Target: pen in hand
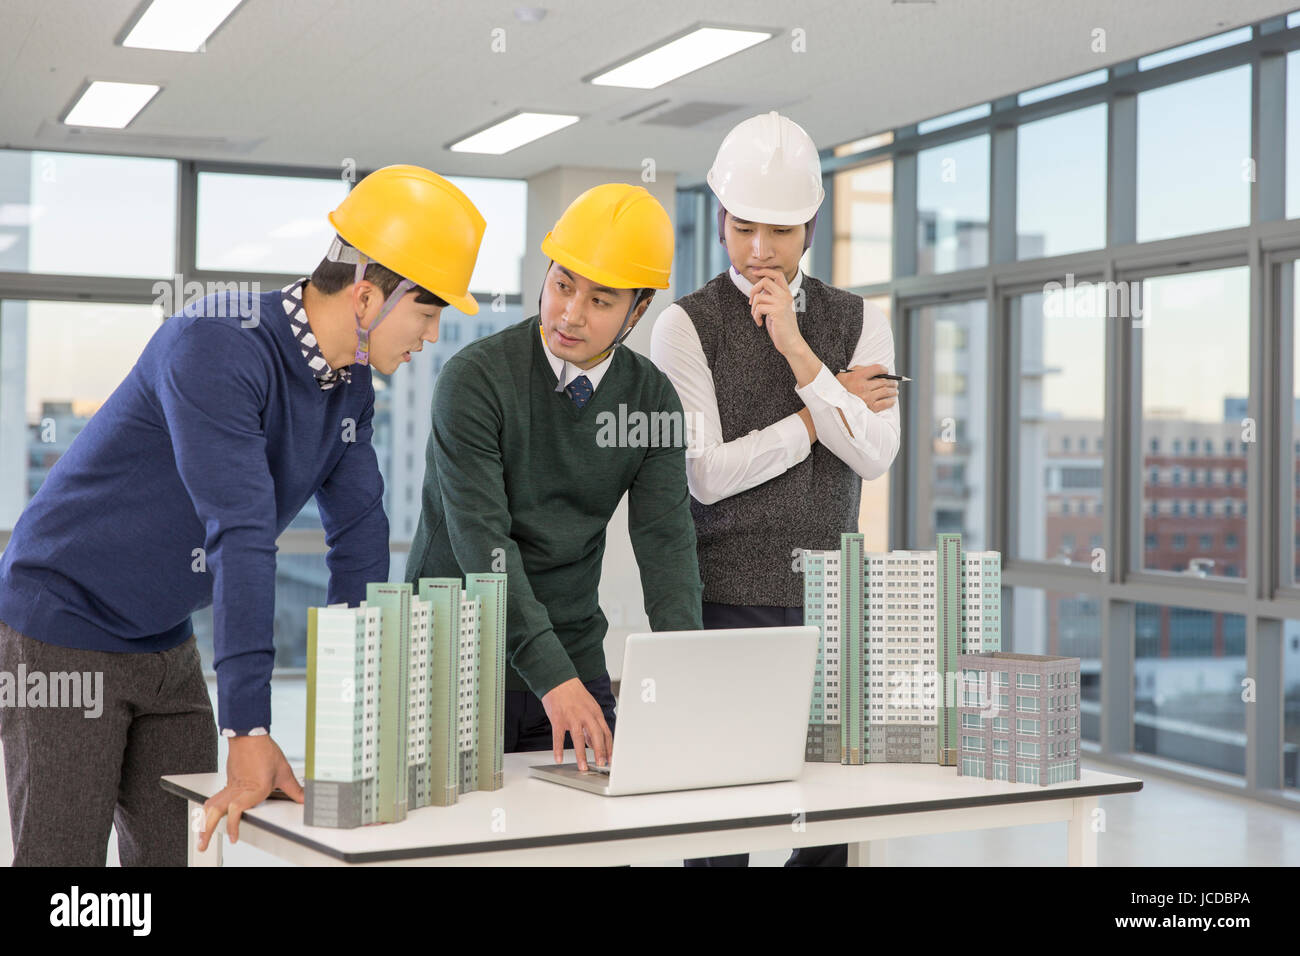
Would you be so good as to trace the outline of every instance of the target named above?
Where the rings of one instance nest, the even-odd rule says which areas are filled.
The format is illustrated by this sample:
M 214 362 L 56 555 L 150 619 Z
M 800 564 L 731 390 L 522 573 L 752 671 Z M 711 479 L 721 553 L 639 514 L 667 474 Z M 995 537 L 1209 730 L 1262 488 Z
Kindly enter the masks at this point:
M 908 382 L 912 381 L 909 377 L 885 373 L 881 373 L 871 377 L 873 379 L 885 379 L 897 382 Z M 836 374 L 843 374 L 850 371 L 850 369 L 844 368 L 839 370 Z

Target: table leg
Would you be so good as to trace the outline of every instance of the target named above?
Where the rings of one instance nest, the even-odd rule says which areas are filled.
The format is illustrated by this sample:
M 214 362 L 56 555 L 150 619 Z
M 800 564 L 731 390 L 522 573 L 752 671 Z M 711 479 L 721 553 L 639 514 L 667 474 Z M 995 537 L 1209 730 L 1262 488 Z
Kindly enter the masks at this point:
M 885 855 L 886 845 L 884 840 L 849 842 L 848 847 L 847 865 L 851 867 L 864 866 L 882 866 L 886 865 Z
M 1098 799 L 1094 797 L 1072 799 L 1072 815 L 1068 823 L 1068 865 L 1072 867 L 1095 867 L 1097 863 L 1097 832 L 1094 828 L 1094 811 L 1098 805 Z
M 188 867 L 222 867 L 222 829 L 223 821 L 212 835 L 206 850 L 201 852 L 197 848 L 198 831 L 194 827 L 194 822 L 203 820 L 203 804 L 189 800 L 187 817 L 186 836 L 188 851 Z

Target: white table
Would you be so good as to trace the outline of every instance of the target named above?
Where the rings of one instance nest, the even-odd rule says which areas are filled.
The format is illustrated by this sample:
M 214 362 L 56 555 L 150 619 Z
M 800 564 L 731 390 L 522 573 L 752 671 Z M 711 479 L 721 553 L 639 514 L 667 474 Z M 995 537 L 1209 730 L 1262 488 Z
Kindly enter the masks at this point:
M 403 822 L 344 830 L 303 826 L 303 806 L 287 801 L 267 801 L 242 816 L 239 840 L 292 863 L 315 865 L 613 865 L 847 842 L 850 865 L 871 865 L 873 841 L 917 835 L 1055 822 L 1066 822 L 1069 865 L 1096 866 L 1095 810 L 1100 795 L 1138 792 L 1143 787 L 1140 779 L 1084 770 L 1080 781 L 1043 786 L 959 777 L 955 769 L 926 764 L 876 764 L 856 767 L 808 763 L 798 781 L 637 796 L 605 797 L 529 777 L 527 767 L 552 760 L 548 752 L 505 754 L 505 785 L 500 791 L 466 793 L 454 807 L 416 809 Z M 163 788 L 190 801 L 190 821 L 204 801 L 225 786 L 224 774 L 193 774 L 162 777 Z M 196 833 L 189 832 L 190 865 L 220 866 L 224 820 L 203 854 L 196 851 Z

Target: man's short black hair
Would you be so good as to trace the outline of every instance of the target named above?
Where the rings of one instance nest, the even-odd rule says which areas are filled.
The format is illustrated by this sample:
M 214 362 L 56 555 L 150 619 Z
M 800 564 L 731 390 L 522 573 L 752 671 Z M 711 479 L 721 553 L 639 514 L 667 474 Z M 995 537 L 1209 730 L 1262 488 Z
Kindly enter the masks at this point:
M 310 282 L 322 294 L 331 295 L 353 284 L 355 277 L 355 264 L 347 262 L 337 262 L 324 257 L 310 276 Z M 403 277 L 374 261 L 366 265 L 364 278 L 376 286 L 386 298 L 395 290 Z M 411 291 L 416 293 L 418 303 L 445 307 L 449 304 L 437 295 L 417 285 Z M 344 246 L 350 248 L 346 242 L 340 239 Z

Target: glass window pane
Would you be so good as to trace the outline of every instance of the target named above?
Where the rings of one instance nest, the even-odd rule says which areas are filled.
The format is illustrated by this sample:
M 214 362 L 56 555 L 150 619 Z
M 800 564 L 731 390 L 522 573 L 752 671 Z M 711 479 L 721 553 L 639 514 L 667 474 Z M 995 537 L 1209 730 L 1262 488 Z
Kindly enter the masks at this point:
M 1248 225 L 1250 185 L 1253 175 L 1250 165 L 1251 66 L 1244 65 L 1138 94 L 1138 141 L 1137 240 L 1145 241 Z
M 1300 788 L 1300 620 L 1284 620 L 1282 624 L 1283 640 L 1284 704 L 1283 755 L 1284 786 Z
M 1080 661 L 1080 739 L 1100 741 L 1101 631 L 1101 599 L 1092 595 L 1022 587 L 1015 587 L 1013 603 L 1013 618 L 1003 632 L 1003 650 L 1029 654 L 1077 657 Z
M 866 551 L 888 551 L 890 471 L 875 479 L 863 482 L 859 518 L 859 531 L 863 533 Z M 891 312 L 890 296 L 878 296 L 867 298 L 867 302 L 880 309 L 888 317 Z M 906 383 L 901 387 L 908 388 L 913 383 Z
M 467 195 L 485 218 L 487 225 L 470 284 L 471 291 L 494 295 L 518 295 L 521 290 L 521 274 L 526 228 L 527 184 L 524 180 L 446 177 Z
M 1241 680 L 1246 676 L 1245 641 L 1245 618 L 1241 615 L 1151 604 L 1135 605 L 1135 750 L 1228 773 L 1244 774 L 1246 737 L 1245 714 Z
M 1019 472 L 1017 480 L 1018 555 L 1024 559 L 1069 561 L 1091 565 L 1096 548 L 1101 548 L 1104 528 L 1103 473 L 1105 299 L 1099 284 L 1083 282 L 1017 297 L 1010 303 L 1020 351 L 1019 418 Z
M 1300 313 L 1300 259 L 1281 268 L 1287 270 L 1282 279 L 1288 280 L 1291 288 L 1289 300 L 1283 303 L 1283 321 L 1290 322 L 1293 341 L 1292 369 L 1294 402 L 1293 406 L 1292 445 L 1293 476 L 1290 490 L 1284 487 L 1282 492 L 1290 495 L 1295 505 L 1292 544 L 1294 556 L 1291 583 L 1300 584 L 1300 335 L 1300 326 L 1295 319 Z M 1285 567 L 1282 572 L 1282 580 L 1287 580 Z M 1280 517 L 1285 521 L 1286 515 L 1285 509 Z M 1287 281 L 1283 281 L 1282 288 L 1286 291 Z
M 321 179 L 201 172 L 198 176 L 196 260 L 199 269 L 228 272 L 261 272 L 309 275 L 323 257 L 335 232 L 326 217 L 348 193 L 348 184 L 342 179 Z
M 918 274 L 931 274 L 984 266 L 988 260 L 989 177 L 989 135 L 980 136 L 921 151 L 917 154 L 917 210 Z
M 1286 84 L 1286 120 L 1285 143 L 1286 187 L 1286 218 L 1300 217 L 1300 51 L 1293 51 L 1287 55 Z
M 0 303 L 0 359 L 4 364 L 0 382 L 0 503 L 0 529 L 10 529 L 55 462 L 134 365 L 143 348 L 160 324 L 162 314 L 155 306 L 74 302 L 6 300 Z
M 1017 163 L 1017 256 L 1022 259 L 1099 248 L 1105 244 L 1107 104 L 1097 105 L 1021 125 L 1018 130 Z
M 1177 572 L 1199 569 L 1209 574 L 1237 578 L 1245 574 L 1247 441 L 1254 440 L 1253 427 L 1247 422 L 1249 277 L 1245 267 L 1150 278 L 1142 286 L 1141 373 L 1143 480 L 1141 507 L 1144 536 L 1143 567 Z
M 961 532 L 965 550 L 981 550 L 984 546 L 984 473 L 987 450 L 987 413 L 985 395 L 987 359 L 986 302 L 979 300 L 913 309 L 910 314 L 912 325 L 911 374 L 915 381 L 904 386 L 902 398 L 910 404 L 907 419 L 915 423 L 913 440 L 907 442 L 917 480 L 915 513 L 907 547 L 933 549 L 937 533 Z
M 153 277 L 171 276 L 175 271 L 177 163 L 173 160 L 60 153 L 0 150 L 0 270 L 43 273 Z
M 834 179 L 834 227 L 832 284 L 841 287 L 850 287 L 886 281 L 892 276 L 893 162 L 887 161 L 836 173 Z

